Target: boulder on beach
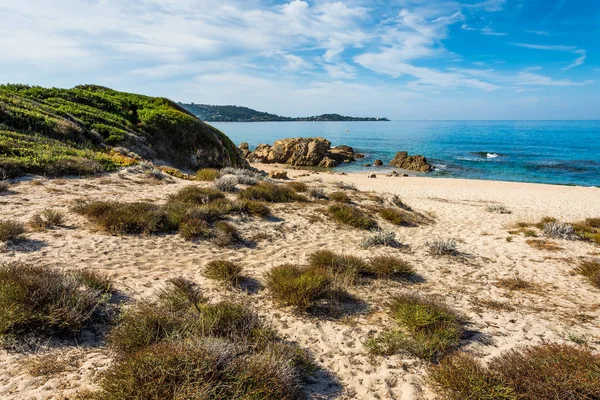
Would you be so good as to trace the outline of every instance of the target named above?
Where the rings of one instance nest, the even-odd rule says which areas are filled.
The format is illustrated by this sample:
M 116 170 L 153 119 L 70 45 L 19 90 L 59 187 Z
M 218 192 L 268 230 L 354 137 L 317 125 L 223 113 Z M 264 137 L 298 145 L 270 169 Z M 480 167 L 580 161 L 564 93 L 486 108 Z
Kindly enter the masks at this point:
M 288 178 L 287 173 L 285 170 L 273 170 L 269 172 L 268 177 L 274 179 L 286 179 Z
M 277 163 L 295 166 L 318 166 L 328 168 L 334 167 L 343 163 L 354 162 L 358 158 L 363 158 L 365 155 L 355 153 L 353 148 L 349 146 L 339 146 L 332 148 L 331 144 L 327 139 L 320 138 L 288 138 L 275 141 L 273 145 L 263 144 L 258 145 L 254 151 L 245 153 L 244 149 L 240 148 L 250 162 L 271 163 Z
M 429 172 L 433 170 L 433 166 L 429 164 L 427 160 L 424 156 L 420 155 L 413 155 L 409 156 L 407 152 L 401 151 L 397 152 L 394 158 L 389 164 L 402 169 L 417 171 L 422 172 Z

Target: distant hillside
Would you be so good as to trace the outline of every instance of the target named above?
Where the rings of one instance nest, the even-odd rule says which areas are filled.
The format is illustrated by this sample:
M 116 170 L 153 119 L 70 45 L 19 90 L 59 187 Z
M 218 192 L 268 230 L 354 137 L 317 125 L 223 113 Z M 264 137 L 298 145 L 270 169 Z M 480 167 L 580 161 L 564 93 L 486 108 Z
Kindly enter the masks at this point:
M 24 85 L 0 85 L 0 179 L 4 176 L 14 177 L 29 173 L 51 175 L 82 174 L 113 170 L 120 166 L 135 163 L 137 159 L 162 160 L 175 166 L 192 168 L 199 167 L 246 166 L 246 162 L 230 139 L 221 132 L 203 122 L 170 100 L 120 92 L 94 85 L 78 86 L 72 89 L 43 88 Z
M 178 103 L 184 108 L 202 120 L 209 122 L 258 122 L 281 121 L 390 121 L 386 118 L 367 118 L 344 116 L 337 114 L 325 114 L 317 116 L 296 118 L 286 117 L 254 110 L 246 107 L 234 106 L 219 106 L 190 103 L 192 104 Z

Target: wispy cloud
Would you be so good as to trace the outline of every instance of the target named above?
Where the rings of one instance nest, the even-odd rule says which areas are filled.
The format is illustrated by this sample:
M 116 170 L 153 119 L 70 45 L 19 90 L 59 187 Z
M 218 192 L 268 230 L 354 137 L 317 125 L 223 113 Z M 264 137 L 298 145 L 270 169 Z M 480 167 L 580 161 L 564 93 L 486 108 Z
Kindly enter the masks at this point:
M 584 64 L 587 57 L 587 53 L 585 49 L 580 49 L 574 46 L 560 45 L 544 45 L 524 43 L 511 43 L 512 45 L 525 48 L 539 50 L 560 51 L 565 52 L 569 52 L 579 55 L 572 63 L 562 69 L 565 71 L 578 66 Z
M 546 32 L 547 31 L 533 30 L 529 30 L 525 32 L 527 33 L 534 34 L 540 36 L 551 36 L 550 33 Z

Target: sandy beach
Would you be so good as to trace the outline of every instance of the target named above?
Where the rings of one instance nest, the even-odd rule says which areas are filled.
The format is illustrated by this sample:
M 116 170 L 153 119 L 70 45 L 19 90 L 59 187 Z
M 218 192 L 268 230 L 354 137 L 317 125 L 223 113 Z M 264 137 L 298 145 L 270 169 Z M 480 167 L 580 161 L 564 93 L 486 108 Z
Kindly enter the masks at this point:
M 26 241 L 1 245 L 0 262 L 21 261 L 73 270 L 90 268 L 110 275 L 124 294 L 132 299 L 149 298 L 170 278 L 180 276 L 197 282 L 211 301 L 229 297 L 250 305 L 283 336 L 309 350 L 321 369 L 306 387 L 311 399 L 435 399 L 425 377 L 426 363 L 408 355 L 371 356 L 363 343 L 392 324 L 385 303 L 394 294 L 413 293 L 438 296 L 468 319 L 468 336 L 460 348 L 485 361 L 509 349 L 546 342 L 569 343 L 576 338 L 594 351 L 600 350 L 600 291 L 572 271 L 581 259 L 600 256 L 600 247 L 588 242 L 551 239 L 559 250 L 553 251 L 531 247 L 526 236 L 509 233 L 518 221 L 537 221 L 548 216 L 569 223 L 600 216 L 600 188 L 419 177 L 390 177 L 373 170 L 377 178 L 369 178 L 366 173 L 340 174 L 289 169 L 288 177 L 329 193 L 338 190 L 338 182 L 355 185 L 357 191 L 347 191 L 354 202 L 366 207 L 389 201 L 395 194 L 413 209 L 435 221 L 416 227 L 399 227 L 378 219 L 381 229 L 394 232 L 404 248 L 377 247 L 363 250 L 359 245 L 370 232 L 339 225 L 327 219 L 319 202 L 271 204 L 275 218 L 266 220 L 232 217 L 232 222 L 253 246 L 220 249 L 207 242 L 189 242 L 177 235 L 111 236 L 97 230 L 87 219 L 70 211 L 73 201 L 82 198 L 128 202 L 145 201 L 163 204 L 167 196 L 188 185 L 210 186 L 204 182 L 191 182 L 175 178 L 159 181 L 124 171 L 91 178 L 23 180 L 11 186 L 11 192 L 0 196 L 0 216 L 26 223 L 34 213 L 51 207 L 66 213 L 66 226 L 40 232 L 28 232 Z M 376 281 L 354 287 L 351 292 L 365 304 L 358 310 L 340 318 L 321 318 L 299 314 L 274 304 L 267 290 L 226 290 L 201 274 L 208 261 L 222 258 L 243 263 L 245 275 L 260 282 L 271 267 L 285 263 L 305 263 L 308 254 L 321 248 L 368 258 L 377 255 L 395 255 L 412 263 L 420 279 L 414 282 Z M 114 360 L 102 337 L 85 331 L 77 346 L 51 344 L 34 353 L 0 351 L 0 399 L 67 399 L 97 386 L 97 378 Z M 456 240 L 461 257 L 436 257 L 429 254 L 427 243 L 435 238 Z M 42 360 L 62 360 L 57 370 L 39 375 L 34 366 Z M 528 283 L 521 288 L 509 288 L 501 282 L 517 278 Z M 486 209 L 494 204 L 504 206 L 511 214 L 492 213 Z M 253 165 L 267 171 L 278 166 Z

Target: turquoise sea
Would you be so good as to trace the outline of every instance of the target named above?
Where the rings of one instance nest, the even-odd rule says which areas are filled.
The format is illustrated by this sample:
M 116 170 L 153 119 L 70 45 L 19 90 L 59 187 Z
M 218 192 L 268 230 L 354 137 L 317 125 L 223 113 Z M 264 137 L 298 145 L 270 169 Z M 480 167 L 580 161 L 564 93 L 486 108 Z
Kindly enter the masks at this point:
M 333 145 L 350 145 L 367 156 L 363 161 L 338 167 L 339 171 L 379 170 L 373 167 L 364 167 L 364 163 L 371 163 L 376 159 L 381 159 L 387 164 L 397 151 L 407 151 L 411 154 L 423 154 L 436 166 L 435 171 L 427 175 L 438 177 L 450 177 L 590 186 L 600 186 L 600 121 L 393 121 L 389 122 L 265 122 L 243 123 L 212 123 L 215 127 L 227 134 L 235 143 L 248 142 L 252 148 L 261 143 L 272 144 L 275 140 L 288 137 L 323 137 L 331 141 Z M 381 173 L 390 169 L 385 167 L 380 167 Z

